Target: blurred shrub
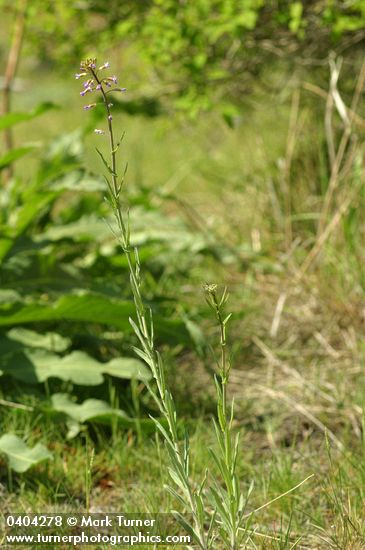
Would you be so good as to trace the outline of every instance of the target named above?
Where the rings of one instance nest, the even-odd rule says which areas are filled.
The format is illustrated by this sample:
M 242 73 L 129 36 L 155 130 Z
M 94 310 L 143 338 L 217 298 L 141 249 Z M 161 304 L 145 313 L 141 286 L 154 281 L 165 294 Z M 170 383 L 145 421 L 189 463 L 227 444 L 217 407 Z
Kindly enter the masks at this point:
M 235 106 L 251 88 L 254 79 L 276 59 L 290 69 L 296 61 L 300 65 L 318 64 L 327 57 L 329 49 L 347 50 L 362 41 L 365 21 L 365 0 L 342 1 L 336 0 L 289 1 L 255 0 L 197 0 L 193 2 L 173 0 L 151 0 L 147 1 L 115 0 L 106 3 L 101 0 L 83 0 L 68 2 L 61 0 L 35 0 L 28 6 L 28 44 L 41 60 L 55 63 L 59 67 L 68 67 L 87 54 L 97 52 L 89 50 L 96 45 L 99 56 L 105 50 L 133 47 L 133 73 L 141 64 L 154 75 L 155 94 L 170 99 L 169 106 L 193 116 L 202 110 L 213 108 L 220 110 L 228 120 L 235 116 Z M 13 9 L 13 1 L 1 0 L 8 11 Z

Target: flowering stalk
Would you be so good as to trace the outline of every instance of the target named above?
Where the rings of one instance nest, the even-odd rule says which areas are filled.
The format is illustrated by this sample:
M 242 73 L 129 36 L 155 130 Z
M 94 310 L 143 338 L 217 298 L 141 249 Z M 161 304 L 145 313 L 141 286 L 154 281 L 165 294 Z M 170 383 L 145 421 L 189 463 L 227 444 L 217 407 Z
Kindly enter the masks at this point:
M 202 495 L 205 483 L 205 478 L 197 489 L 192 488 L 189 470 L 189 445 L 187 436 L 181 446 L 178 435 L 177 415 L 174 400 L 165 378 L 165 370 L 162 357 L 156 349 L 154 341 L 154 328 L 151 310 L 145 307 L 141 291 L 140 262 L 137 248 L 132 248 L 130 241 L 130 230 L 128 214 L 123 211 L 121 203 L 121 192 L 124 181 L 124 174 L 119 180 L 116 154 L 122 140 L 116 143 L 113 130 L 113 119 L 111 113 L 112 105 L 109 101 L 108 95 L 112 92 L 122 92 L 126 89 L 118 87 L 116 76 L 104 77 L 99 73 L 109 67 L 109 62 L 96 69 L 96 59 L 89 59 L 81 63 L 81 72 L 75 75 L 76 79 L 86 78 L 83 89 L 80 93 L 81 97 L 94 92 L 100 92 L 106 115 L 110 152 L 110 163 L 106 160 L 101 152 L 96 149 L 110 175 L 105 178 L 109 189 L 109 199 L 119 230 L 118 238 L 127 260 L 129 271 L 131 288 L 134 300 L 137 322 L 130 319 L 131 324 L 140 343 L 141 348 L 134 348 L 136 353 L 145 361 L 150 368 L 157 387 L 157 393 L 149 385 L 148 387 L 168 426 L 167 431 L 161 423 L 154 420 L 165 441 L 170 461 L 169 472 L 176 486 L 180 489 L 180 494 L 172 487 L 167 487 L 168 491 L 193 515 L 193 524 L 189 525 L 179 513 L 178 518 L 183 526 L 191 535 L 200 548 L 206 550 L 211 547 L 211 539 L 212 521 L 207 533 L 204 527 L 206 516 Z M 95 129 L 96 134 L 105 134 L 103 130 Z M 87 110 L 94 107 L 94 103 L 86 106 Z
M 227 389 L 230 375 L 231 363 L 227 355 L 227 343 L 226 330 L 231 314 L 224 316 L 224 307 L 229 297 L 225 288 L 220 298 L 217 294 L 217 284 L 205 285 L 206 301 L 216 317 L 220 333 L 220 348 L 219 373 L 215 378 L 217 397 L 217 411 L 218 423 L 214 422 L 215 430 L 219 453 L 211 450 L 211 455 L 221 474 L 224 482 L 224 487 L 216 483 L 211 488 L 212 499 L 217 511 L 218 520 L 220 524 L 220 533 L 226 545 L 229 550 L 237 550 L 241 548 L 242 532 L 241 528 L 245 506 L 245 500 L 240 490 L 236 467 L 238 451 L 239 435 L 233 440 L 232 428 L 233 418 L 233 401 L 230 408 L 227 403 Z

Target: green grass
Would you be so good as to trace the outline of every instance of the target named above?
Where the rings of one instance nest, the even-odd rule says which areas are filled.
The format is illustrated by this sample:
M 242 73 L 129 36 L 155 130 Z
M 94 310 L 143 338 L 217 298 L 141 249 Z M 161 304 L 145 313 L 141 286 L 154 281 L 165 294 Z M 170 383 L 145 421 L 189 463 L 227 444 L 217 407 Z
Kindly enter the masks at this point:
M 304 485 L 253 515 L 250 528 L 256 533 L 250 536 L 249 548 L 289 548 L 300 538 L 299 548 L 361 548 L 364 532 L 362 508 L 364 480 L 364 448 L 362 443 L 341 453 L 326 445 L 325 438 L 318 434 L 312 434 L 307 440 L 273 445 L 270 441 L 269 431 L 262 427 L 261 431 L 246 428 L 241 441 L 238 470 L 243 487 L 248 490 L 250 482 L 254 479 L 254 486 L 247 510 L 248 513 L 292 489 L 308 476 L 315 474 Z M 132 434 L 115 433 L 112 439 L 104 433 L 92 429 L 93 437 L 87 435 L 65 443 L 64 434 L 42 420 L 41 429 L 36 430 L 25 414 L 19 414 L 16 423 L 10 410 L 5 416 L 3 426 L 19 433 L 41 431 L 45 441 L 51 441 L 54 460 L 23 476 L 12 475 L 12 492 L 6 492 L 11 480 L 5 476 L 1 479 L 2 488 L 3 512 L 11 511 L 19 513 L 42 512 L 74 512 L 84 510 L 86 505 L 84 474 L 88 465 L 91 449 L 96 449 L 92 468 L 91 511 L 112 512 L 155 512 L 176 507 L 162 486 L 168 481 L 166 472 L 167 460 L 165 451 L 150 438 L 138 444 Z M 208 446 L 214 446 L 214 436 L 209 422 L 198 420 L 192 432 L 193 473 L 199 478 L 209 460 Z M 288 530 L 288 542 L 283 536 Z

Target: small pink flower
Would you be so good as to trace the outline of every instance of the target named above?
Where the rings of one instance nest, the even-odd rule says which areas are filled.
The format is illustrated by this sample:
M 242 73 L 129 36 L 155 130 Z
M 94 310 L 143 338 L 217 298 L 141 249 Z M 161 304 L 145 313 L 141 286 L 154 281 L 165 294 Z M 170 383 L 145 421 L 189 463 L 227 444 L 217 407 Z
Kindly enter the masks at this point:
M 81 90 L 80 94 L 81 96 L 85 96 L 87 94 L 85 93 L 92 92 L 92 88 L 90 87 L 85 88 L 82 92 Z

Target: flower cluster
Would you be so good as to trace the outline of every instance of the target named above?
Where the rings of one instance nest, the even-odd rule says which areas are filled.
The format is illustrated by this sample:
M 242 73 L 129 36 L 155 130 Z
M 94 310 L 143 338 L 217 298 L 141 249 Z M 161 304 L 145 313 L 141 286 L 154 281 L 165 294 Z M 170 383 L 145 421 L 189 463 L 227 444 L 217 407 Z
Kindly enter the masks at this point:
M 112 108 L 112 103 L 108 103 L 106 99 L 107 94 L 111 92 L 125 92 L 127 89 L 118 87 L 117 77 L 115 75 L 109 76 L 103 76 L 98 73 L 110 67 L 110 63 L 106 62 L 97 68 L 97 62 L 96 58 L 90 58 L 80 63 L 80 72 L 75 74 L 75 79 L 85 79 L 80 95 L 83 97 L 86 95 L 95 91 L 100 91 L 108 112 L 108 121 L 111 122 L 112 118 L 110 111 L 111 106 Z M 94 108 L 98 104 L 94 102 L 95 103 L 90 103 L 84 106 L 84 110 L 89 110 Z M 100 134 L 104 134 L 104 130 L 94 129 L 95 133 Z

